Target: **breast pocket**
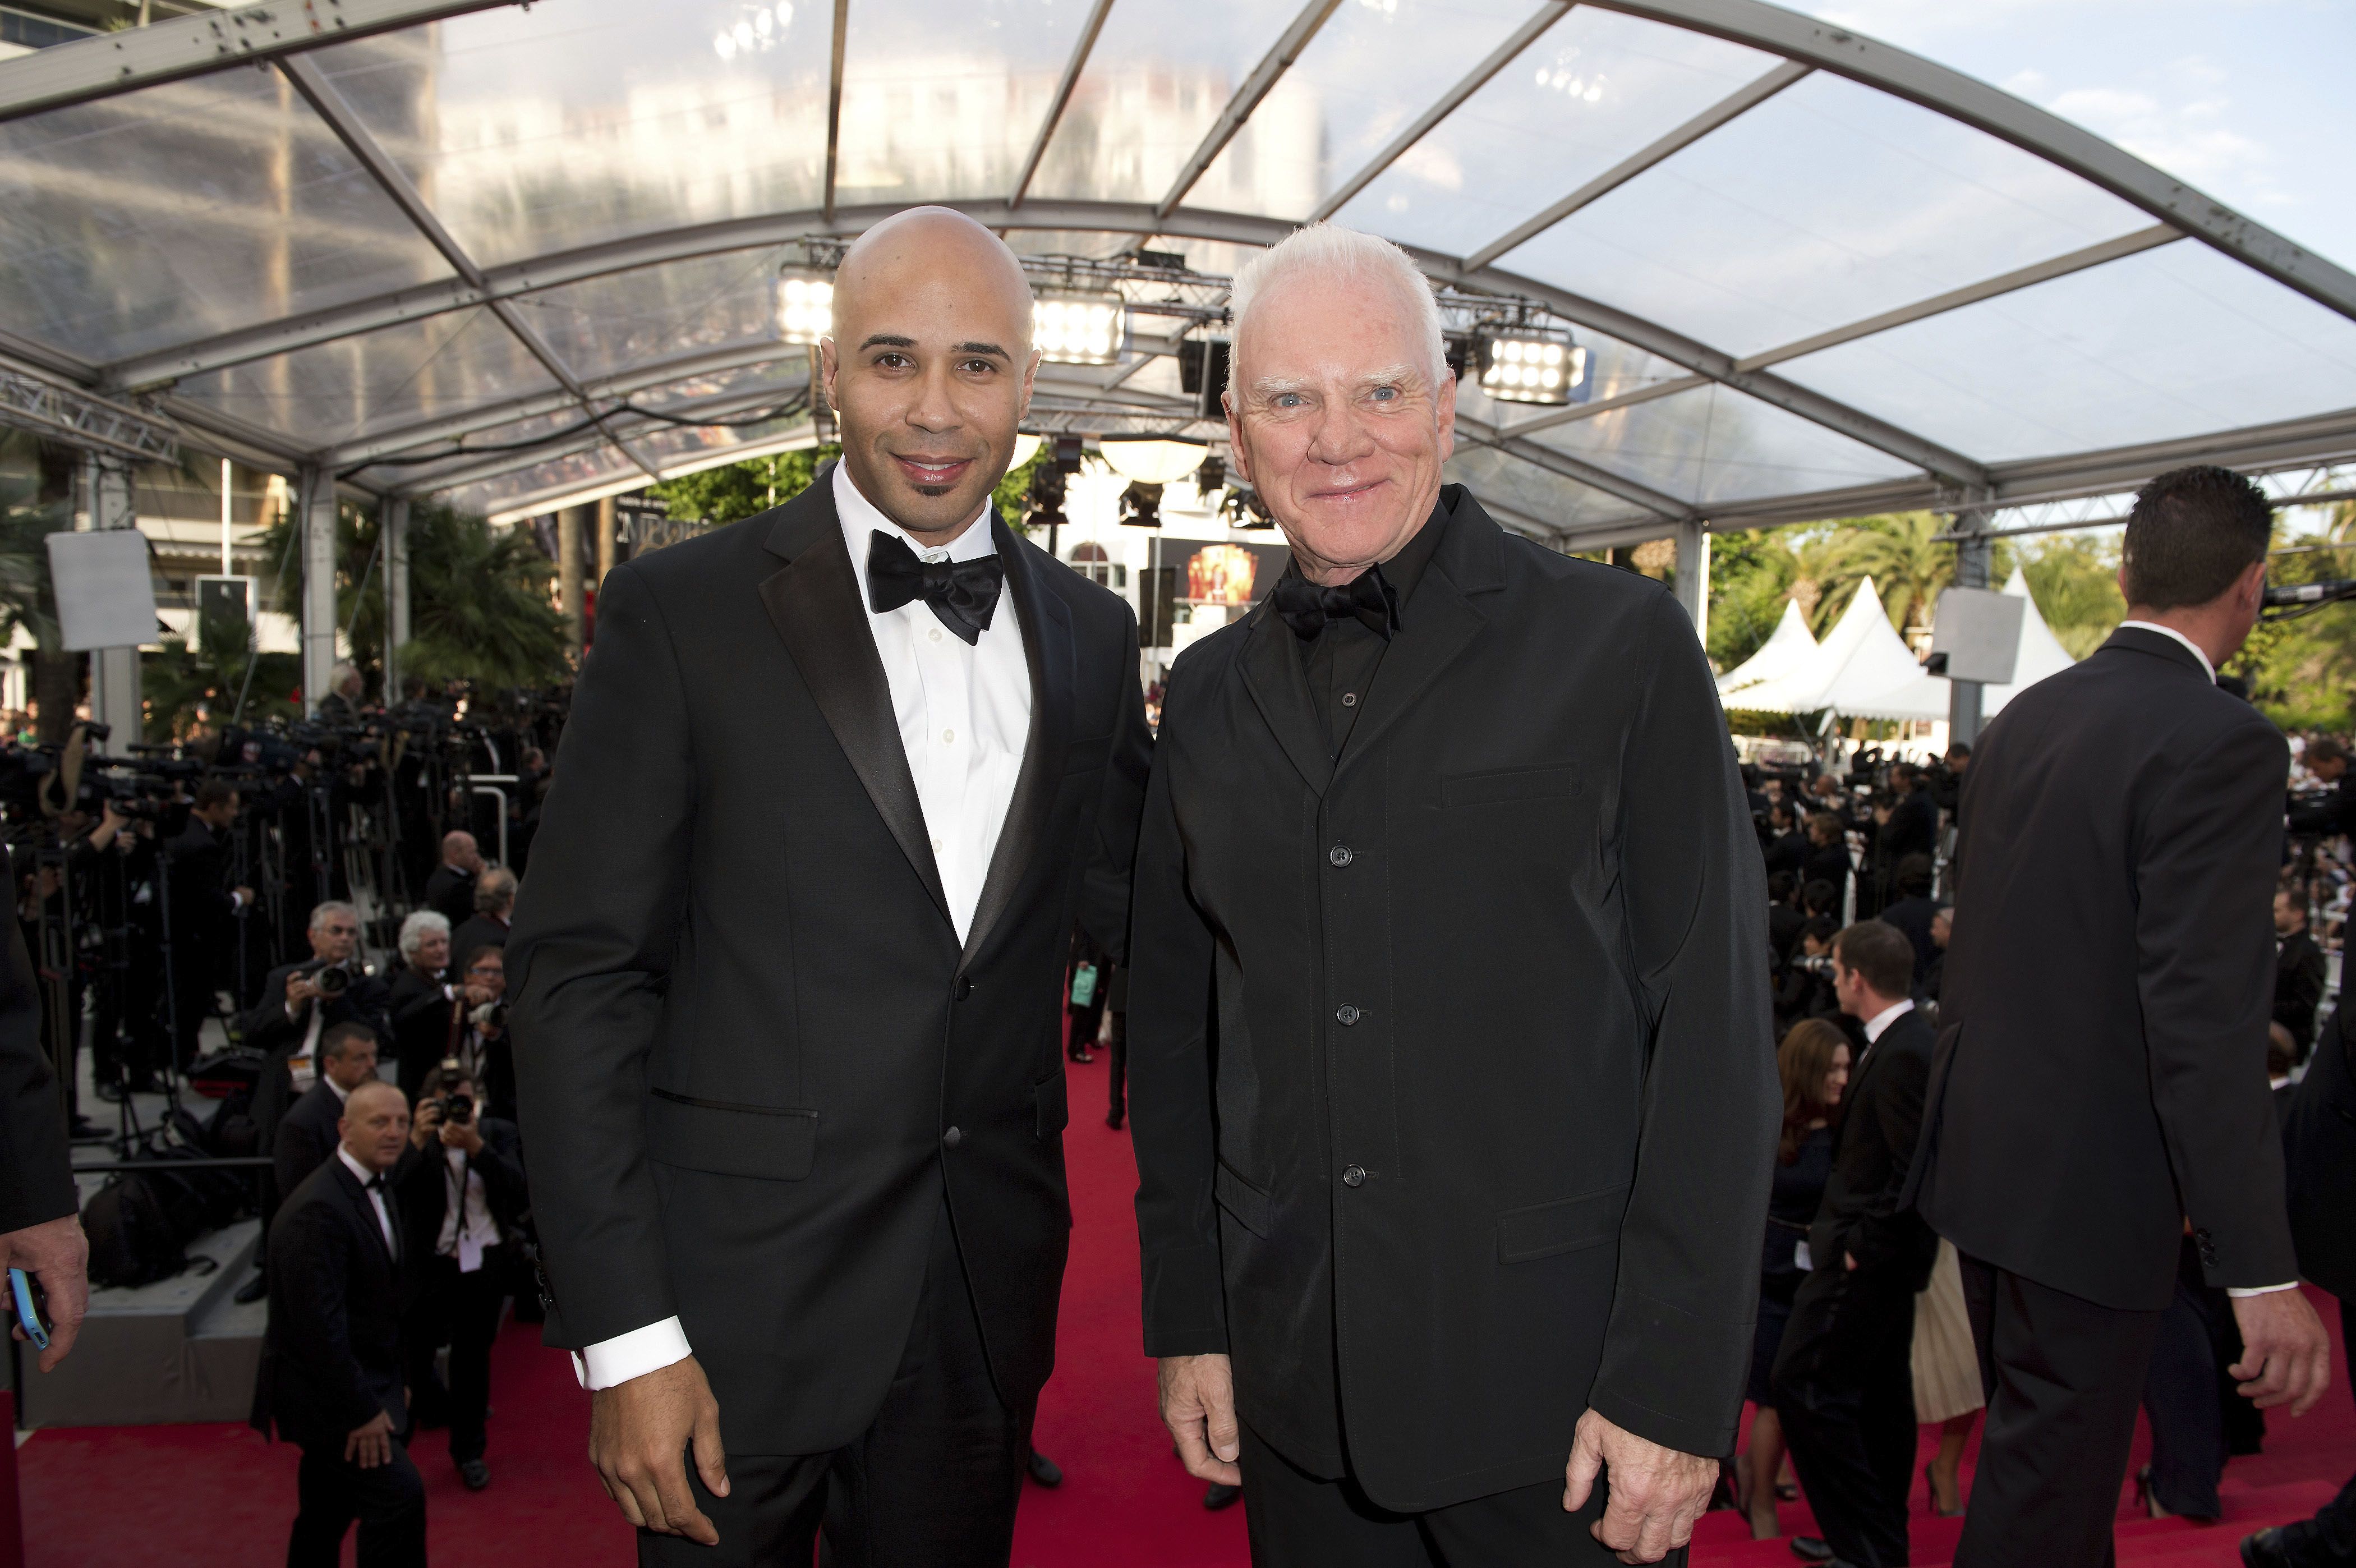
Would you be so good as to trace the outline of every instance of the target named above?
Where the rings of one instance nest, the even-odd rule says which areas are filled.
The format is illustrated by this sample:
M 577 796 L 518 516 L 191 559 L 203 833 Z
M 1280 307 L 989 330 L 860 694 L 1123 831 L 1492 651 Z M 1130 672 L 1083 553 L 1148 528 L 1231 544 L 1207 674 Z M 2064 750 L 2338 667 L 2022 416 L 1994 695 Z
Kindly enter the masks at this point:
M 1580 789 L 1578 770 L 1567 765 L 1517 768 L 1444 776 L 1441 780 L 1441 803 L 1445 809 L 1500 803 L 1559 800 L 1576 795 Z

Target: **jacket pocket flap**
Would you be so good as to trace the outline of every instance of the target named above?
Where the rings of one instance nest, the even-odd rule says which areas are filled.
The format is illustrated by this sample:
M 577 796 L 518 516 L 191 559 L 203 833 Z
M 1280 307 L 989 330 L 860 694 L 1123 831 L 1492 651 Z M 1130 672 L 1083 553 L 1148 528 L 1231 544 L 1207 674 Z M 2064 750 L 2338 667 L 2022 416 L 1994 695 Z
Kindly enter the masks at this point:
M 1607 1189 L 1505 1212 L 1498 1219 L 1499 1261 L 1505 1264 L 1530 1261 L 1593 1247 L 1616 1240 L 1630 1186 L 1623 1184 Z
M 1036 1117 L 1036 1134 L 1042 1141 L 1059 1133 L 1068 1125 L 1068 1092 L 1065 1074 L 1059 1069 L 1053 1077 L 1035 1085 L 1033 1091 Z
M 1578 792 L 1578 771 L 1570 766 L 1519 768 L 1444 777 L 1441 781 L 1442 805 L 1448 807 L 1565 797 Z
M 1269 1237 L 1270 1226 L 1270 1199 L 1268 1194 L 1242 1178 L 1222 1161 L 1215 1168 L 1214 1194 L 1218 1204 L 1247 1230 L 1265 1239 Z
M 813 1166 L 819 1112 L 809 1109 L 776 1108 L 698 1099 L 656 1088 L 648 1105 L 647 1132 L 648 1157 L 662 1164 L 714 1174 L 773 1180 L 801 1180 L 809 1176 Z

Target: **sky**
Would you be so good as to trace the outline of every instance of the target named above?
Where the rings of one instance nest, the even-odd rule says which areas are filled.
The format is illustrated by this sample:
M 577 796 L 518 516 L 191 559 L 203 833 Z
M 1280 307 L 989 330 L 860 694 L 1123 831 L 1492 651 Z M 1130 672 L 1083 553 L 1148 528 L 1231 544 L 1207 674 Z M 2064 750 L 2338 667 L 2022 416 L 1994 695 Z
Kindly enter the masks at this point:
M 2356 272 L 2356 0 L 1784 0 L 1804 10 L 1986 81 L 2104 136 L 2289 239 Z

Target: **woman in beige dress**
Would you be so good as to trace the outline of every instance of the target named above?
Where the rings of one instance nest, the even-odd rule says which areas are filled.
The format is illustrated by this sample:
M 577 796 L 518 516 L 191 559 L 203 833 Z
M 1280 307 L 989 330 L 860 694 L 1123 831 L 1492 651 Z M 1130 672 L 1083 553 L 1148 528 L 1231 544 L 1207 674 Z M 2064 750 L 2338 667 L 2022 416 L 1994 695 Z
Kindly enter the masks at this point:
M 1952 1242 L 1942 1240 L 1929 1285 L 1918 1294 L 1912 1360 L 1917 1422 L 1943 1425 L 1940 1448 L 1924 1471 L 1933 1512 L 1944 1518 L 1960 1515 L 1965 1509 L 1960 1483 L 1960 1461 L 1984 1402 L 1979 1367 L 1962 1288 L 1957 1251 Z

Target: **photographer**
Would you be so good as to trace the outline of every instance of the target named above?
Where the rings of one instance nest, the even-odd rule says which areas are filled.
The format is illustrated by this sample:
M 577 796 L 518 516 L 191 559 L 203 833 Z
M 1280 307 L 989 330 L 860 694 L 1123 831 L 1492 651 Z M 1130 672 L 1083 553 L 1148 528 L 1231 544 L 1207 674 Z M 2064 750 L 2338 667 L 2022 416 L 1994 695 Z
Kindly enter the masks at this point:
M 2318 1008 L 2327 985 L 2327 959 L 2309 930 L 2305 889 L 2293 887 L 2276 894 L 2272 916 L 2277 939 L 2277 958 L 2272 1018 L 2289 1031 L 2295 1047 L 2295 1062 L 2303 1066 L 2308 1058 L 2315 1036 Z
M 409 1259 L 413 1260 L 412 1297 L 403 1317 L 408 1380 L 423 1425 L 447 1421 L 451 1458 L 469 1489 L 482 1490 L 491 1478 L 484 1458 L 489 1395 L 489 1356 L 504 1297 L 517 1271 L 514 1244 L 520 1239 L 528 1200 L 517 1128 L 510 1121 L 477 1113 L 480 1101 L 474 1076 L 452 1062 L 428 1072 L 410 1133 L 414 1153 L 403 1159 L 394 1180 Z M 447 1392 L 437 1389 L 433 1359 L 443 1344 L 451 1347 Z
M 2348 747 L 2327 736 L 2309 743 L 2303 759 L 2308 770 L 2319 783 L 2329 786 L 2331 791 L 2321 799 L 2292 806 L 2287 814 L 2289 832 L 2295 835 L 2322 837 L 2356 832 L 2356 779 L 2351 779 Z
M 453 1010 L 448 1059 L 455 1059 L 483 1087 L 485 1106 L 494 1116 L 515 1120 L 516 1090 L 511 1044 L 506 1034 L 504 950 L 496 946 L 478 949 L 466 964 Z
M 449 1043 L 451 987 L 448 983 L 450 929 L 446 917 L 430 908 L 410 913 L 401 927 L 398 942 L 403 966 L 393 981 L 388 1005 L 399 1085 L 413 1098 L 422 1090 L 425 1076 L 444 1058 Z
M 233 828 L 241 805 L 237 789 L 215 779 L 198 786 L 186 828 L 166 845 L 171 893 L 169 917 L 173 922 L 173 984 L 177 1012 L 177 1058 L 183 1067 L 198 1054 L 200 1026 L 217 1006 L 217 993 L 235 948 L 233 921 L 255 901 L 252 886 L 230 885 Z

